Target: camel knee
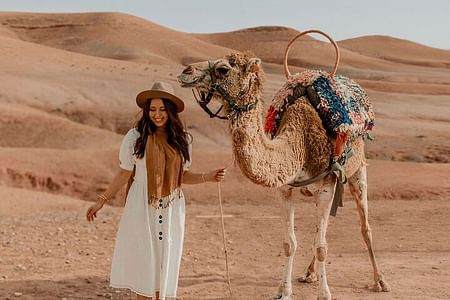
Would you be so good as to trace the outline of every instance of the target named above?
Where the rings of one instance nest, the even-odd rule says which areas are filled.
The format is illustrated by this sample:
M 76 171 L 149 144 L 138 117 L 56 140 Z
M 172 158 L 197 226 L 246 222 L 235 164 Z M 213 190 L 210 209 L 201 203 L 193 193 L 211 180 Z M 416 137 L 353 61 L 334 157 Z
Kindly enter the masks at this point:
M 290 256 L 290 247 L 289 243 L 285 242 L 284 241 L 283 246 L 285 254 L 285 256 L 288 256 L 286 257 Z
M 358 185 L 360 190 L 366 190 L 368 186 L 366 181 L 363 179 L 359 179 L 358 181 Z
M 351 190 L 359 194 L 363 191 L 367 189 L 368 185 L 367 186 L 367 182 L 364 178 L 359 177 L 355 178 L 352 178 L 350 181 Z
M 320 262 L 326 261 L 325 260 L 327 256 L 327 248 L 326 246 L 316 247 L 316 259 Z
M 283 243 L 284 253 L 285 251 L 285 256 L 288 257 L 294 254 L 296 250 L 297 246 L 296 242 L 294 241 L 289 242 L 291 243 L 285 242 Z

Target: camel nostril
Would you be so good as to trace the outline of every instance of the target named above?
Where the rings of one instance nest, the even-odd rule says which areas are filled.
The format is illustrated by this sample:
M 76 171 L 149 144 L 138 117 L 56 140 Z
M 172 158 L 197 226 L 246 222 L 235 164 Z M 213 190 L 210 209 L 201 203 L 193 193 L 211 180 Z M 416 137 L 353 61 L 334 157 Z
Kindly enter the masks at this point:
M 187 68 L 183 70 L 182 74 L 188 74 L 186 75 L 193 74 L 195 70 L 194 67 L 190 66 L 187 67 Z

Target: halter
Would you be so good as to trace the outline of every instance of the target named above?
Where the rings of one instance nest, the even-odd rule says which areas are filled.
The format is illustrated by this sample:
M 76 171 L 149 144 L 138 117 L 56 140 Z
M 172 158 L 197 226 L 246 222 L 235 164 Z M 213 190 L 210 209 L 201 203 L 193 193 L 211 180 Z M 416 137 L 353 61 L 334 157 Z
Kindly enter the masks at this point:
M 201 95 L 200 99 L 196 96 L 194 90 L 193 91 L 194 96 L 197 102 L 206 113 L 212 118 L 216 117 L 220 119 L 230 119 L 230 117 L 236 118 L 239 114 L 243 112 L 247 112 L 255 108 L 257 101 L 243 105 L 238 105 L 237 103 L 225 90 L 217 81 L 214 65 L 214 61 L 208 61 L 209 72 L 211 80 L 211 85 L 208 90 L 207 96 Z M 219 93 L 228 104 L 231 112 L 226 116 L 220 116 L 218 115 L 223 108 L 224 104 L 214 113 L 207 107 L 212 98 L 215 92 Z M 246 95 L 250 92 L 251 86 L 253 83 L 250 78 L 247 91 L 242 90 L 238 93 L 238 99 Z

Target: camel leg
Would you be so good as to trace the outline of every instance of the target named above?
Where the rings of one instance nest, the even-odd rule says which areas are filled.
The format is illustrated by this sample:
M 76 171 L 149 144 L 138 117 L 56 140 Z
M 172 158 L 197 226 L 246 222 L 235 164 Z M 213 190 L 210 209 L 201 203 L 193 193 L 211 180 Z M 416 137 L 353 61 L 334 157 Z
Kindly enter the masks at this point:
M 315 266 L 316 260 L 314 254 L 311 262 L 307 268 L 304 274 L 298 278 L 298 281 L 302 283 L 312 283 L 317 281 L 317 275 L 315 270 L 316 270 Z
M 326 272 L 327 245 L 326 236 L 330 211 L 335 188 L 335 179 L 328 179 L 322 188 L 319 195 L 316 197 L 317 217 L 317 231 L 314 243 L 314 248 L 313 250 L 316 261 L 318 281 L 319 284 L 318 289 L 318 300 L 331 300 L 331 294 L 328 286 Z
M 292 187 L 282 187 L 277 189 L 277 195 L 281 202 L 281 214 L 286 225 L 285 238 L 283 244 L 285 256 L 287 257 L 287 262 L 283 274 L 283 278 L 278 288 L 278 293 L 271 298 L 274 300 L 288 300 L 292 299 L 292 283 L 291 283 L 294 258 L 297 247 L 297 242 L 294 230 L 294 224 L 295 208 L 294 204 L 292 200 Z
M 374 283 L 373 290 L 378 292 L 382 291 L 386 292 L 390 291 L 390 287 L 379 268 L 376 261 L 373 249 L 371 229 L 368 220 L 368 207 L 367 184 L 367 168 L 365 162 L 357 172 L 349 179 L 349 183 L 351 192 L 355 199 L 360 219 L 361 232 L 368 249 L 371 262 L 373 267 L 374 275 Z
M 303 274 L 298 278 L 298 282 L 303 283 L 312 283 L 317 281 L 316 266 L 316 259 L 314 255 L 315 250 L 314 252 L 313 250 L 313 256 L 311 262 Z M 313 196 L 312 192 L 307 189 L 301 189 L 300 192 L 305 196 Z

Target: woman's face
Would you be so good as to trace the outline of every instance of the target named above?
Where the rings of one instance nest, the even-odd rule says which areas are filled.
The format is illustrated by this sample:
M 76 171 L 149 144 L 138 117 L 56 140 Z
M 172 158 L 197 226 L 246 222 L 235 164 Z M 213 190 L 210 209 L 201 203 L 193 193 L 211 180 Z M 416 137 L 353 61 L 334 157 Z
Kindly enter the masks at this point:
M 165 107 L 163 102 L 162 99 L 156 98 L 155 98 L 151 100 L 149 112 L 149 116 L 153 123 L 159 128 L 164 128 L 168 120 L 168 114 Z

